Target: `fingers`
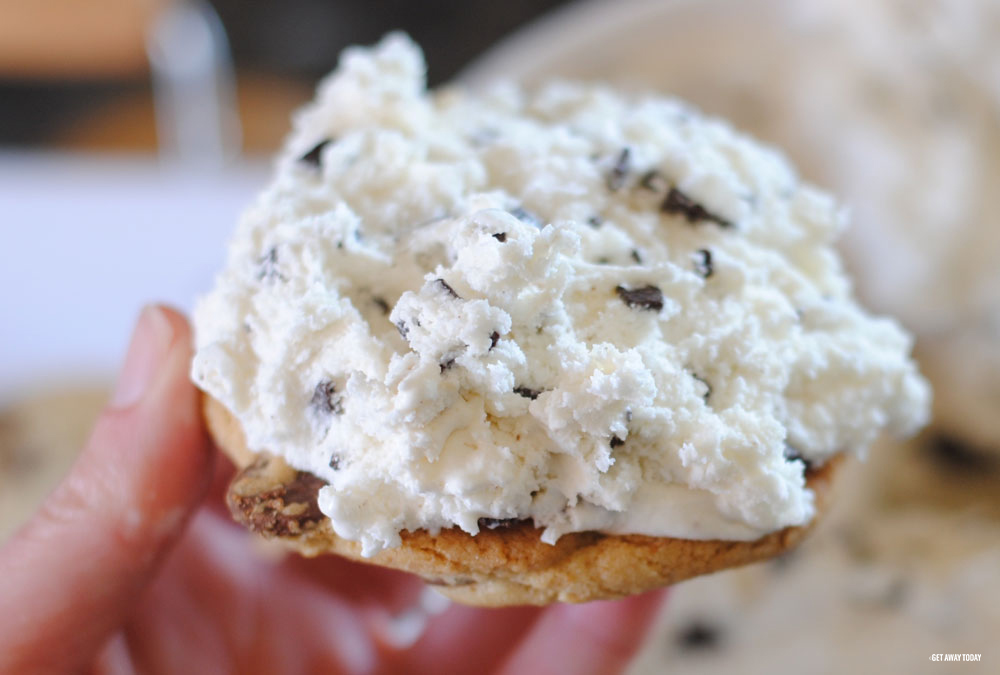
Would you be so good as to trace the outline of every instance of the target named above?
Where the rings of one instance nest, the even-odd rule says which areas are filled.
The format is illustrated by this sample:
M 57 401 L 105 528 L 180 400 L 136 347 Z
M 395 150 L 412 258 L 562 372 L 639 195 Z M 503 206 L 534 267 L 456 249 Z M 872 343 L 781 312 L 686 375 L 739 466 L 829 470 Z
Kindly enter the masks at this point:
M 245 530 L 243 526 L 233 521 L 226 499 L 229 486 L 236 472 L 236 468 L 231 459 L 222 452 L 216 452 L 214 465 L 208 488 L 208 495 L 203 505 L 216 513 L 224 516 L 235 527 L 241 530 Z
M 124 633 L 118 632 L 107 642 L 96 657 L 91 670 L 92 675 L 133 675 L 137 672 L 130 653 Z
M 613 673 L 623 671 L 631 661 L 656 617 L 666 595 L 661 591 L 612 602 L 596 602 L 583 605 L 559 605 L 546 609 L 530 607 L 514 607 L 499 609 L 478 609 L 455 605 L 439 616 L 432 618 L 420 640 L 410 649 L 388 656 L 401 672 L 492 672 L 499 667 L 502 673 Z
M 286 571 L 278 560 L 257 554 L 257 544 L 249 534 L 227 522 L 229 517 L 201 508 L 155 581 L 146 589 L 126 629 L 129 651 L 139 673 L 299 673 L 372 672 L 377 654 L 363 613 L 348 601 L 318 588 L 314 584 Z
M 306 558 L 296 555 L 290 555 L 282 563 L 283 569 L 315 584 L 318 592 L 332 593 L 360 608 L 383 609 L 392 614 L 399 613 L 417 604 L 425 587 L 422 580 L 415 575 L 349 560 L 336 555 L 327 555 L 314 558 Z
M 211 470 L 211 456 L 199 413 L 197 393 L 187 378 L 191 355 L 190 332 L 184 317 L 170 310 L 152 307 L 142 312 L 115 392 L 75 465 L 34 517 L 0 551 L 0 672 L 74 671 L 91 658 L 119 624 L 204 493 Z
M 277 601 L 260 602 L 262 593 L 273 588 L 275 598 L 283 598 L 284 586 L 273 577 L 270 562 L 255 555 L 246 533 L 232 525 L 228 516 L 200 508 L 154 581 L 143 591 L 125 629 L 129 654 L 139 673 L 209 673 L 264 672 L 263 666 L 253 670 L 236 668 L 239 657 L 246 657 L 248 664 L 257 662 L 264 647 L 276 639 L 275 635 L 262 629 L 261 618 L 276 610 Z
M 230 458 L 223 453 L 219 453 L 213 469 L 213 473 L 210 481 L 209 492 L 213 502 L 225 506 L 225 498 L 230 484 L 237 471 L 236 467 Z M 228 514 L 228 507 L 226 511 Z
M 613 602 L 597 602 L 581 605 L 558 605 L 547 610 L 504 665 L 500 672 L 507 673 L 619 673 L 628 666 L 653 623 L 665 598 L 665 591 L 658 591 Z
M 531 629 L 538 618 L 543 615 L 543 610 L 535 607 L 510 607 L 498 609 L 480 609 L 454 604 L 441 614 L 430 619 L 420 640 L 411 649 L 386 657 L 396 659 L 394 672 L 477 673 L 492 672 Z M 536 672 L 530 668 L 519 672 Z

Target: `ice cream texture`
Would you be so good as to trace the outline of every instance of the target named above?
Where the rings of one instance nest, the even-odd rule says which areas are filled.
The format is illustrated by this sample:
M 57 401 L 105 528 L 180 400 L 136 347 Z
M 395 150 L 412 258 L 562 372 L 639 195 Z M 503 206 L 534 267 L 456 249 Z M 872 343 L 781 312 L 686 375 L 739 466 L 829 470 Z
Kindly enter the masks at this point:
M 448 89 L 427 93 L 421 51 L 404 36 L 393 33 L 372 49 L 349 48 L 312 103 L 299 113 L 270 185 L 242 218 L 215 288 L 196 305 L 193 380 L 239 419 L 250 449 L 271 452 L 325 480 L 318 502 L 339 537 L 360 542 L 365 556 L 400 543 L 399 531 L 458 527 L 471 534 L 508 519 L 532 519 L 549 543 L 568 532 L 589 530 L 701 539 L 751 540 L 786 526 L 807 523 L 815 510 L 803 473 L 839 452 L 863 452 L 881 430 L 909 434 L 926 421 L 931 392 L 909 358 L 910 338 L 892 319 L 872 317 L 856 304 L 833 245 L 847 218 L 833 198 L 799 180 L 783 156 L 680 102 L 655 95 L 623 95 L 602 86 L 554 82 L 529 92 L 507 83 L 476 93 Z

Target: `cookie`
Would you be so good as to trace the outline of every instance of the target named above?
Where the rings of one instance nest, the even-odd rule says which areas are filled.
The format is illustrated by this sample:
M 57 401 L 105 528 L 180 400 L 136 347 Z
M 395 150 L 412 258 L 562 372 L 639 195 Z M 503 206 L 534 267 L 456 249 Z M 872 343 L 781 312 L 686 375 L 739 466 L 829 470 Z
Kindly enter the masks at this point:
M 262 537 L 279 541 L 307 557 L 331 553 L 355 560 L 411 572 L 454 601 L 475 606 L 543 605 L 555 602 L 581 602 L 618 598 L 672 584 L 689 578 L 774 557 L 798 545 L 830 503 L 831 491 L 843 457 L 837 456 L 821 468 L 807 471 L 807 483 L 816 495 L 817 516 L 806 526 L 786 528 L 753 541 L 696 540 L 638 535 L 609 535 L 598 532 L 580 532 L 564 535 L 553 545 L 540 541 L 541 531 L 527 521 L 485 523 L 477 536 L 470 535 L 457 528 L 444 529 L 435 534 L 422 530 L 402 533 L 402 544 L 365 559 L 358 543 L 339 538 L 317 506 L 316 494 L 325 483 L 311 474 L 290 468 L 282 459 L 266 453 L 253 453 L 247 448 L 237 420 L 219 403 L 207 395 L 204 399 L 204 415 L 215 442 L 239 467 L 227 494 L 227 502 L 235 519 Z

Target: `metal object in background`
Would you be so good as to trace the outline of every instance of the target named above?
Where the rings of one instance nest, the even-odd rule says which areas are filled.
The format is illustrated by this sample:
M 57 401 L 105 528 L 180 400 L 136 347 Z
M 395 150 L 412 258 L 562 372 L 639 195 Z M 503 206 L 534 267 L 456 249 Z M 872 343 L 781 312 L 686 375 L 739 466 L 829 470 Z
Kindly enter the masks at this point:
M 168 5 L 154 21 L 147 39 L 147 48 L 154 94 L 159 150 L 163 159 L 206 167 L 217 167 L 238 155 L 241 143 L 241 131 L 235 92 L 235 81 L 231 55 L 225 31 L 214 9 L 206 2 L 199 0 L 183 0 Z

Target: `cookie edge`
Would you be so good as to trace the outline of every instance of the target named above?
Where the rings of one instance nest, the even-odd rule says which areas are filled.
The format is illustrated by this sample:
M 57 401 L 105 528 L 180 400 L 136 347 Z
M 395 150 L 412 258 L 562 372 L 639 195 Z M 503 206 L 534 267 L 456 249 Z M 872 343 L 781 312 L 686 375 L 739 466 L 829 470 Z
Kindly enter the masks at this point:
M 829 508 L 836 476 L 842 473 L 843 453 L 807 475 L 808 486 L 815 492 L 816 515 L 807 525 L 788 527 L 752 541 L 696 540 L 640 535 L 618 535 L 588 532 L 565 534 L 554 546 L 539 541 L 540 530 L 527 526 L 482 531 L 474 537 L 455 527 L 435 534 L 422 530 L 401 533 L 402 544 L 365 559 L 359 543 L 338 538 L 325 518 L 307 529 L 274 533 L 257 531 L 259 536 L 278 541 L 306 557 L 332 553 L 354 560 L 414 573 L 451 600 L 473 606 L 547 605 L 556 602 L 576 603 L 619 598 L 673 584 L 686 579 L 775 557 L 798 545 Z M 203 393 L 202 410 L 209 431 L 216 444 L 243 472 L 263 456 L 248 449 L 240 423 L 221 402 Z M 233 487 L 242 474 L 238 473 L 227 495 L 227 502 L 233 500 Z M 288 466 L 277 457 L 267 461 L 279 462 L 287 477 Z

